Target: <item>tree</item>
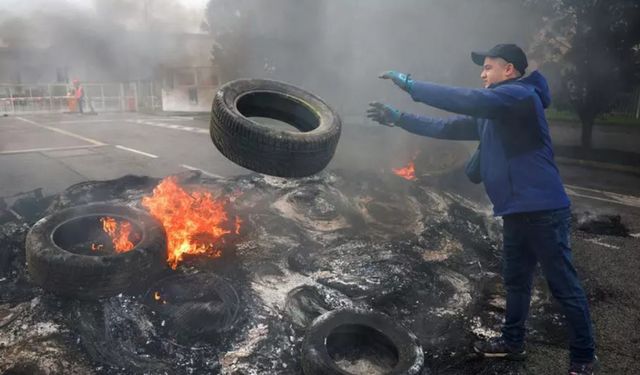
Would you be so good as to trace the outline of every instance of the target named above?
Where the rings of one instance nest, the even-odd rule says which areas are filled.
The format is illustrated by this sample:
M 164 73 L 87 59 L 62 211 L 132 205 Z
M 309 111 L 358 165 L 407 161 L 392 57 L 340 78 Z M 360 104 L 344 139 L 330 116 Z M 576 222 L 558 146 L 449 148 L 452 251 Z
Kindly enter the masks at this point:
M 640 81 L 640 2 L 636 0 L 528 0 L 527 2 L 537 8 L 543 16 L 543 26 L 532 46 L 534 54 L 545 56 L 546 60 L 562 67 L 560 72 L 561 82 L 561 94 L 566 96 L 577 114 L 582 124 L 582 147 L 588 149 L 592 148 L 592 131 L 595 119 L 611 110 L 622 92 L 628 91 Z
M 216 67 L 218 68 L 220 77 L 223 82 L 243 76 L 249 58 L 248 37 L 248 30 L 250 22 L 250 18 L 247 12 L 243 11 L 249 1 L 245 0 L 241 1 L 225 0 L 209 0 L 206 7 L 206 18 L 200 28 L 206 30 L 213 36 L 215 41 L 211 51 Z
M 223 80 L 228 80 L 247 76 L 285 80 L 292 83 L 299 83 L 309 77 L 308 71 L 318 72 L 320 67 L 317 61 L 325 57 L 318 47 L 323 36 L 321 31 L 326 25 L 323 21 L 324 0 L 209 0 L 206 10 L 206 21 L 204 27 L 214 37 L 213 55 Z

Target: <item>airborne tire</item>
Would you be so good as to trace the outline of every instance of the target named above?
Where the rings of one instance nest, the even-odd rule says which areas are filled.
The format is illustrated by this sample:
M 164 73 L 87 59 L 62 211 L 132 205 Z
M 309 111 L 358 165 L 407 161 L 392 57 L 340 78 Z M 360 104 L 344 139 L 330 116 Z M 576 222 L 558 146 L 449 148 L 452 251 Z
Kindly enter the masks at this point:
M 317 173 L 326 167 L 335 153 L 341 131 L 341 122 L 339 116 L 320 98 L 294 86 L 277 81 L 253 79 L 231 81 L 222 86 L 214 97 L 210 127 L 211 139 L 218 150 L 230 160 L 239 165 L 257 172 L 282 177 L 304 177 Z M 285 122 L 297 128 L 299 131 L 277 129 L 251 120 L 250 117 L 265 117 Z
M 26 239 L 26 257 L 28 270 L 32 281 L 46 290 L 62 295 L 83 299 L 95 299 L 110 296 L 129 290 L 133 287 L 141 287 L 167 268 L 166 259 L 166 234 L 161 224 L 144 211 L 130 207 L 105 204 L 88 204 L 59 211 L 38 221 L 30 230 Z M 142 231 L 141 237 L 133 249 L 125 253 L 110 255 L 84 255 L 65 250 L 55 241 L 55 234 L 58 229 L 76 219 L 95 216 L 110 216 L 122 218 L 136 224 Z

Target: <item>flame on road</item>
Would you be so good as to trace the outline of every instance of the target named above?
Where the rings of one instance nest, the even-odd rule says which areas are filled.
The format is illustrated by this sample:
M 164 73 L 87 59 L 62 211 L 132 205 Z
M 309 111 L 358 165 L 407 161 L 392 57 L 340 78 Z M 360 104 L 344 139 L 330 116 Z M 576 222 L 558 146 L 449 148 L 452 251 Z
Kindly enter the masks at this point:
M 405 167 L 399 168 L 393 168 L 392 171 L 397 175 L 407 180 L 411 181 L 416 179 L 415 170 L 415 164 L 414 160 L 411 160 Z

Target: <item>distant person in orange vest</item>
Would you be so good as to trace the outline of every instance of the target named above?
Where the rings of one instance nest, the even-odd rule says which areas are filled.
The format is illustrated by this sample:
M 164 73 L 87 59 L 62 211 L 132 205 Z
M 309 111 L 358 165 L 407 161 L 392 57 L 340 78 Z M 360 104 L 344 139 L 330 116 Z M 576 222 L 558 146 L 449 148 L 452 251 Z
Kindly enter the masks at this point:
M 75 89 L 75 97 L 77 104 L 79 113 L 82 114 L 83 112 L 83 104 L 85 95 L 83 87 L 80 84 L 79 80 L 75 79 L 73 81 L 73 85 Z
M 69 113 L 73 113 L 77 111 L 77 105 L 75 97 L 75 88 L 73 87 L 69 87 L 67 91 L 67 95 L 66 96 L 67 100 L 67 104 Z

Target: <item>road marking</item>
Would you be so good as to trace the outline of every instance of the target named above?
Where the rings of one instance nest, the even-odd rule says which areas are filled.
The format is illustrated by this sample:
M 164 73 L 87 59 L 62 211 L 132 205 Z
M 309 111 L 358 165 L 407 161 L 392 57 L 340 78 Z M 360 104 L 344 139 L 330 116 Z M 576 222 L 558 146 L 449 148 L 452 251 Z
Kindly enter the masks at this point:
M 26 122 L 39 127 L 65 135 L 82 140 L 97 146 L 102 146 L 106 145 L 105 143 L 89 138 L 80 135 L 64 130 L 49 126 L 38 123 L 32 120 L 21 117 L 16 117 L 16 119 Z
M 18 150 L 0 151 L 0 155 L 5 155 L 25 153 L 47 152 L 56 151 L 70 150 L 77 149 L 82 149 L 95 148 L 107 146 L 105 143 L 100 145 L 82 145 L 76 146 L 56 147 L 44 148 L 24 149 Z
M 154 118 L 143 118 L 137 119 L 123 118 L 121 119 L 93 119 L 75 120 L 53 121 L 48 121 L 44 124 L 50 125 L 61 124 L 71 124 L 94 123 L 110 123 L 115 122 L 117 123 L 141 121 L 154 121 L 158 119 Z M 195 118 L 181 118 L 165 117 L 161 119 L 164 121 L 193 121 Z
M 612 194 L 624 196 L 621 194 L 614 193 L 602 190 L 601 190 L 590 188 L 574 185 L 566 184 L 564 185 L 570 188 L 592 192 L 604 194 Z M 640 197 L 636 197 L 634 198 L 639 198 L 640 200 Z M 626 196 L 624 197 L 629 197 L 631 196 Z
M 18 220 L 23 220 L 23 217 L 21 215 L 11 208 L 9 208 L 8 211 L 14 215 Z
M 153 154 L 148 153 L 134 149 L 130 148 L 120 145 L 115 145 L 116 148 L 124 150 L 138 154 L 146 156 L 152 158 L 158 158 L 158 156 Z
M 630 236 L 636 238 L 640 238 L 640 233 L 631 233 Z
M 598 245 L 608 248 L 617 250 L 621 248 L 620 247 L 615 245 L 613 245 L 606 243 L 600 241 L 596 239 L 585 239 L 585 241 Z
M 172 117 L 163 118 L 166 120 L 192 120 L 196 119 L 194 117 L 186 116 L 170 116 Z
M 219 178 L 221 179 L 225 177 L 209 172 L 208 172 L 199 168 L 194 167 L 189 165 L 183 164 L 181 166 L 187 169 L 195 171 L 199 171 L 203 174 L 210 177 L 215 178 Z
M 46 124 L 50 125 L 61 124 L 70 124 L 91 123 L 101 123 L 118 122 L 122 122 L 122 120 L 104 119 L 96 119 L 92 120 L 75 120 L 59 121 L 47 122 Z
M 568 188 L 566 190 L 568 194 L 573 196 L 585 198 L 602 201 L 605 202 L 619 204 L 626 205 L 624 204 L 619 202 L 611 199 L 596 197 L 589 195 L 581 194 L 574 191 Z
M 611 203 L 633 207 L 640 208 L 640 197 L 627 195 L 589 188 L 578 186 L 565 184 L 566 189 L 568 194 L 575 196 Z M 596 193 L 604 195 L 604 197 L 599 197 L 582 193 L 574 190 L 580 190 L 585 192 Z
M 209 134 L 209 129 L 197 128 L 191 126 L 187 126 L 172 124 L 163 123 L 161 122 L 151 121 L 140 119 L 134 120 L 125 120 L 128 122 L 137 124 L 157 127 L 175 130 L 180 130 L 194 133 L 203 134 Z

